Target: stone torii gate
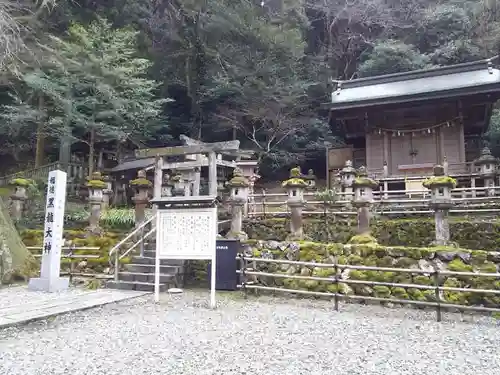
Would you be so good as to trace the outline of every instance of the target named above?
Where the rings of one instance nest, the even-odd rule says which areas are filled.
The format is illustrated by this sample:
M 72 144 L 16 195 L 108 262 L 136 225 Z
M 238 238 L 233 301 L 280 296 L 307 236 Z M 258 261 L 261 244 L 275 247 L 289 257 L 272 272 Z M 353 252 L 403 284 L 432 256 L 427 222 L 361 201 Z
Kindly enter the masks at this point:
M 188 140 L 190 144 L 183 146 L 166 147 L 136 150 L 135 155 L 137 159 L 155 157 L 154 192 L 154 199 L 161 199 L 161 189 L 163 177 L 163 170 L 175 167 L 172 163 L 165 167 L 163 157 L 166 156 L 201 155 L 206 154 L 208 159 L 208 164 L 209 196 L 217 196 L 217 154 L 233 153 L 238 151 L 240 142 L 236 140 L 224 142 L 207 143 L 203 143 L 196 141 L 184 136 L 182 139 L 185 143 Z M 200 159 L 192 163 L 195 165 L 202 164 Z

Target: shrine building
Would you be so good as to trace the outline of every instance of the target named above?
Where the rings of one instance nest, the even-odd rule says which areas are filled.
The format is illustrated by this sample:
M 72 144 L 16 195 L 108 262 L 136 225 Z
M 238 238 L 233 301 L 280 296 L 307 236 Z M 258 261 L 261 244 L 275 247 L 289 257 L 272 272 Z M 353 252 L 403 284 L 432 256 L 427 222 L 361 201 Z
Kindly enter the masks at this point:
M 347 160 L 351 160 L 355 168 L 366 166 L 369 175 L 382 181 L 391 190 L 408 189 L 410 184 L 421 186 L 422 179 L 432 174 L 432 169 L 435 164 L 447 163 L 448 174 L 456 178 L 463 187 L 474 185 L 478 176 L 478 187 L 482 184 L 473 161 L 479 157 L 482 149 L 482 136 L 488 127 L 494 103 L 500 98 L 500 71 L 490 59 L 475 62 L 436 68 L 338 82 L 328 106 L 331 127 L 334 132 L 345 134 L 346 147 L 329 150 L 328 167 L 331 176 L 345 165 Z

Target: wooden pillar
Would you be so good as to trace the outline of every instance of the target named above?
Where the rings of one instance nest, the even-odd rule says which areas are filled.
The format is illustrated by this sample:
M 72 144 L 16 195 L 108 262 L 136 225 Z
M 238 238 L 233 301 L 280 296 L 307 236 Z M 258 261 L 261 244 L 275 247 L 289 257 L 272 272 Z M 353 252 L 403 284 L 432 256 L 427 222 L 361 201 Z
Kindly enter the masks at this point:
M 209 166 L 208 167 L 209 171 L 208 172 L 209 194 L 211 196 L 217 196 L 217 156 L 215 152 L 210 152 L 208 155 L 208 162 Z
M 392 169 L 389 151 L 389 136 L 387 132 L 384 132 L 383 137 L 383 150 L 384 160 L 387 164 L 388 170 L 390 175 L 391 167 Z
M 444 134 L 443 129 L 444 128 L 440 127 L 438 128 L 437 137 L 438 141 L 437 146 L 437 159 L 438 157 L 437 164 L 445 163 L 444 162 L 445 155 L 444 140 Z
M 200 194 L 201 173 L 201 167 L 196 167 L 194 171 L 193 193 L 194 196 L 199 196 Z M 197 161 L 201 164 L 203 156 L 202 154 L 198 154 L 196 158 Z
M 365 166 L 367 170 L 373 169 L 374 166 L 372 165 L 370 160 L 371 158 L 371 144 L 372 134 L 368 132 L 367 131 L 365 138 L 365 163 L 366 165 Z
M 159 156 L 156 156 L 155 167 L 154 175 L 153 196 L 154 199 L 160 199 L 161 197 L 163 178 L 163 157 Z M 155 215 L 157 211 L 157 206 L 155 203 L 154 210 L 153 208 Z
M 475 191 L 476 184 L 476 177 L 471 177 L 471 183 L 472 193 L 472 197 L 476 197 L 476 189 Z
M 459 160 L 461 163 L 465 163 L 466 162 L 465 153 L 465 145 L 464 128 L 463 123 L 460 123 L 458 131 L 459 131 Z

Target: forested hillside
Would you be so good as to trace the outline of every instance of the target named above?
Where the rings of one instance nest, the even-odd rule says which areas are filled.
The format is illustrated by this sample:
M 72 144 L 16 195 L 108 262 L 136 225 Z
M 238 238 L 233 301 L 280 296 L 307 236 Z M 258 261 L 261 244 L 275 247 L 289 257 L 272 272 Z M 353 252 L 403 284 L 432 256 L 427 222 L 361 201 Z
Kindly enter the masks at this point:
M 500 0 L 455 1 L 403 0 L 266 0 L 109 0 L 105 1 L 73 0 L 14 1 L 0 0 L 0 60 L 1 88 L 0 151 L 2 159 L 20 163 L 30 159 L 36 166 L 57 159 L 60 142 L 84 141 L 92 154 L 94 143 L 104 140 L 139 137 L 153 145 L 174 143 L 182 133 L 207 141 L 241 139 L 242 147 L 257 150 L 265 173 L 285 166 L 323 157 L 325 142 L 341 144 L 343 134 L 331 134 L 321 104 L 328 102 L 332 79 L 347 79 L 465 62 L 496 55 L 500 45 Z M 489 135 L 494 146 L 500 136 L 500 116 L 495 113 Z

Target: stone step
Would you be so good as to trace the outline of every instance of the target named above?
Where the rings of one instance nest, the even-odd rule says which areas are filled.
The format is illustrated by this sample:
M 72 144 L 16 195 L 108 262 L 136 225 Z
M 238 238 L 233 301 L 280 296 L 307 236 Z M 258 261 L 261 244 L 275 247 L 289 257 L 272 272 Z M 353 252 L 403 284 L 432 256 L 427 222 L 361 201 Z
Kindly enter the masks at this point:
M 183 266 L 184 266 L 186 261 L 185 260 L 171 259 L 165 259 L 160 261 L 162 262 L 161 265 L 164 262 L 169 265 L 182 267 Z M 155 259 L 156 255 L 156 251 L 152 249 L 149 249 L 144 251 L 144 257 L 148 258 L 152 258 Z
M 146 273 L 155 274 L 155 264 L 141 264 L 131 263 L 124 265 L 125 269 L 130 272 L 142 273 Z M 183 271 L 182 267 L 169 265 L 160 265 L 160 274 L 173 274 L 182 273 Z
M 155 273 L 126 272 L 120 272 L 118 277 L 120 281 L 124 281 L 131 282 L 135 281 L 142 282 L 154 283 L 155 279 Z M 160 274 L 160 283 L 178 285 L 177 276 L 173 274 Z
M 144 291 L 153 292 L 154 290 L 154 283 L 149 282 L 127 281 L 117 281 L 111 280 L 107 282 L 106 286 L 111 289 L 130 290 Z M 168 285 L 160 283 L 160 292 L 164 292 L 168 290 Z
M 139 264 L 154 265 L 156 261 L 156 257 L 142 256 L 135 256 L 131 258 L 131 263 L 135 264 Z M 163 259 L 160 260 L 160 265 L 167 266 L 179 266 L 176 264 L 172 264 L 169 260 Z

